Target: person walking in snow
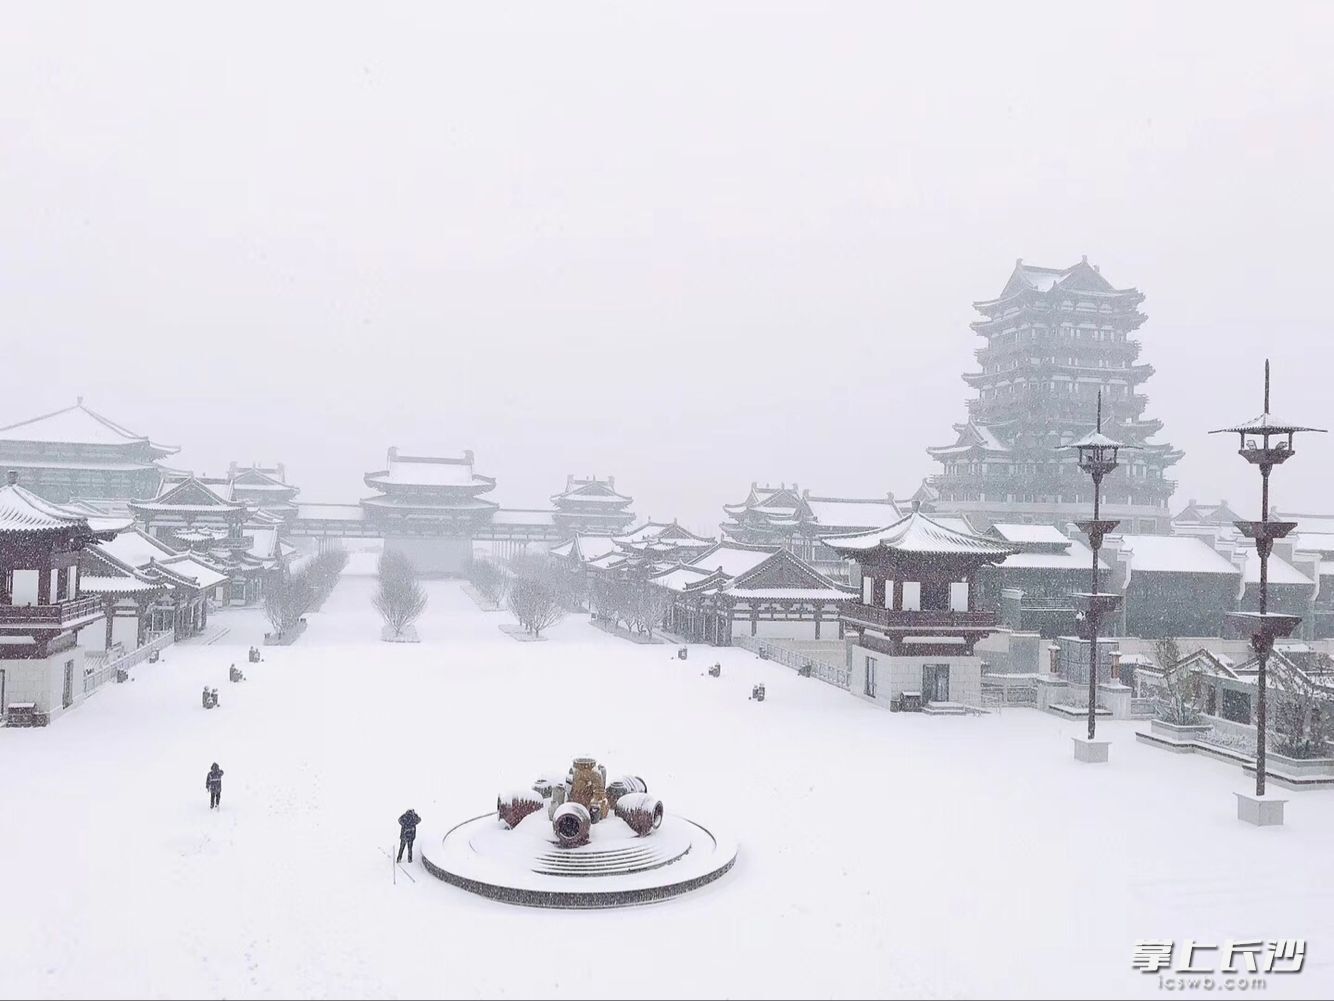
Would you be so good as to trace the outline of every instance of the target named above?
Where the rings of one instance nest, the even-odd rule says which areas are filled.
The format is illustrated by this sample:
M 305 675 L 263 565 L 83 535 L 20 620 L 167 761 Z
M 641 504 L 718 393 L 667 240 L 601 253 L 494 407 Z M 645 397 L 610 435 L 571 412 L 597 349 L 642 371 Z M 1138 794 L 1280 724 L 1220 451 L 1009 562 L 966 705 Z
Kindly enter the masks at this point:
M 416 828 L 422 819 L 411 808 L 398 818 L 400 826 L 400 840 L 397 861 L 402 861 L 404 848 L 406 847 L 409 862 L 413 862 L 413 845 L 416 833 Z
M 220 802 L 223 771 L 215 761 L 206 776 L 206 787 L 210 795 L 210 809 L 220 809 Z

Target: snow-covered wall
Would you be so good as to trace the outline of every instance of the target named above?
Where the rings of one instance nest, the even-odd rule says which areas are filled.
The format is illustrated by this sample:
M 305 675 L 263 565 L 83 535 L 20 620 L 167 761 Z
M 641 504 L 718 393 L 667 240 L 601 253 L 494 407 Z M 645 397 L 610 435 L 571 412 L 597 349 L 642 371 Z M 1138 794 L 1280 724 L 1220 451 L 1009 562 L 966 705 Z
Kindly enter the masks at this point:
M 63 709 L 63 698 L 66 664 L 70 668 L 74 706 L 83 699 L 83 674 L 84 650 L 75 646 L 42 660 L 0 660 L 0 670 L 5 671 L 5 685 L 4 698 L 6 707 L 15 703 L 33 703 L 38 711 L 48 713 L 54 719 Z
M 971 705 L 981 705 L 981 656 L 908 656 L 894 657 L 853 644 L 849 644 L 849 667 L 851 671 L 851 693 L 887 707 L 905 691 L 922 692 L 922 669 L 924 665 L 949 665 L 949 701 Z M 875 693 L 873 697 L 866 694 L 867 667 L 868 657 L 875 662 Z
M 420 574 L 427 576 L 461 576 L 472 556 L 472 542 L 467 539 L 444 539 L 409 537 L 385 537 L 384 550 L 388 552 L 400 552 L 410 559 Z

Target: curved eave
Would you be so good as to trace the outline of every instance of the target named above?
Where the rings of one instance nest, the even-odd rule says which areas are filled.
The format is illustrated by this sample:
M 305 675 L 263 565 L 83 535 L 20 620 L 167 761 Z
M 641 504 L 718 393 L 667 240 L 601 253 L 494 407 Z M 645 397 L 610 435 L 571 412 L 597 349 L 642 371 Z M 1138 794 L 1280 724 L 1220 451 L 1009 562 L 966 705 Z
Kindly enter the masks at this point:
M 470 496 L 459 498 L 457 503 L 444 502 L 433 504 L 428 501 L 418 502 L 407 502 L 387 496 L 364 498 L 360 503 L 365 506 L 381 510 L 413 511 L 445 513 L 451 512 L 466 513 L 492 512 L 499 509 L 499 505 L 491 501 Z

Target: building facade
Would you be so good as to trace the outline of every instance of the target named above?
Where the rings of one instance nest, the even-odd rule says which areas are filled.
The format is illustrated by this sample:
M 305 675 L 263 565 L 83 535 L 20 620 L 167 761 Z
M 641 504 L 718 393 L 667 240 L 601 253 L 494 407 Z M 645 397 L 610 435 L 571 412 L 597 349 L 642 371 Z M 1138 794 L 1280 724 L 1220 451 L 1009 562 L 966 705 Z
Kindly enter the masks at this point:
M 550 498 L 554 506 L 553 521 L 559 532 L 569 535 L 580 533 L 595 536 L 614 536 L 623 533 L 633 524 L 635 516 L 630 509 L 633 499 L 615 491 L 615 477 L 600 479 L 594 477 L 578 478 L 572 475 L 567 478 L 564 491 Z
M 467 449 L 460 458 L 401 455 L 395 446 L 388 450 L 386 469 L 367 473 L 363 481 L 378 493 L 360 502 L 366 517 L 383 535 L 385 551 L 403 552 L 423 574 L 462 574 L 472 557 L 472 538 L 488 527 L 499 505 L 481 496 L 495 488 L 496 479 L 475 473 L 473 452 Z
M 151 497 L 157 493 L 166 470 L 159 461 L 179 451 L 177 447 L 158 444 L 85 407 L 81 396 L 74 406 L 0 428 L 0 469 L 17 471 L 25 488 L 44 498 L 59 503 L 80 500 L 109 503 L 118 508 L 130 499 Z
M 968 420 L 955 426 L 956 441 L 927 451 L 942 467 L 930 480 L 936 510 L 966 514 L 981 529 L 993 522 L 1046 523 L 1060 528 L 1085 516 L 1092 502 L 1092 485 L 1079 473 L 1076 456 L 1055 451 L 1088 431 L 1099 392 L 1103 399 L 1104 431 L 1139 450 L 1102 484 L 1102 516 L 1119 520 L 1126 532 L 1167 533 L 1172 520 L 1167 505 L 1175 485 L 1165 472 L 1183 453 L 1150 440 L 1162 423 L 1145 415 L 1148 399 L 1139 389 L 1154 369 L 1139 360 L 1140 342 L 1132 336 L 1147 317 L 1138 309 L 1145 296 L 1135 288 L 1115 288 L 1085 259 L 1069 268 L 1053 269 L 1018 263 L 998 298 L 973 303 L 983 317 L 971 325 L 986 343 L 975 352 L 980 368 L 963 379 L 978 395 L 967 402 Z
M 882 527 L 898 520 L 902 514 L 891 494 L 876 498 L 852 498 L 814 495 L 794 483 L 790 488 L 784 483 L 777 488 L 752 482 L 748 495 L 741 503 L 724 505 L 725 519 L 720 525 L 724 538 L 745 545 L 778 546 L 792 552 L 819 572 L 837 581 L 844 582 L 849 578 L 850 564 L 821 541 L 824 537 L 845 535 Z
M 7 722 L 22 725 L 43 725 L 84 698 L 95 686 L 85 671 L 84 650 L 76 644 L 80 630 L 93 626 L 102 627 L 107 614 L 101 597 L 83 592 L 78 555 L 84 547 L 115 537 L 117 526 L 92 526 L 86 516 L 43 499 L 17 483 L 18 473 L 12 470 L 0 490 L 0 713 Z
M 852 693 L 891 708 L 937 707 L 945 711 L 963 711 L 961 707 L 981 705 L 982 658 L 975 654 L 975 644 L 997 628 L 997 614 L 977 608 L 976 574 L 983 566 L 995 564 L 1018 552 L 1018 547 L 996 538 L 942 525 L 918 509 L 892 525 L 875 531 L 826 540 L 826 544 L 859 565 L 861 598 L 844 604 L 841 614 Z

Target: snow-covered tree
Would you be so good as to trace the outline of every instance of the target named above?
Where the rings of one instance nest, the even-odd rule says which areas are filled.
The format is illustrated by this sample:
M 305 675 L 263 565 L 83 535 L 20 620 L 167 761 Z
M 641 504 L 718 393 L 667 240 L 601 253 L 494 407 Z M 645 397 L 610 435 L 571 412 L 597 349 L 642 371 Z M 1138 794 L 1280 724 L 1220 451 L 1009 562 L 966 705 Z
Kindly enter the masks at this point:
M 396 638 L 402 636 L 405 629 L 421 615 L 427 604 L 427 597 L 417 577 L 416 569 L 408 558 L 395 551 L 388 551 L 381 555 L 378 566 L 379 585 L 372 602 Z
M 1307 759 L 1327 756 L 1334 741 L 1334 692 L 1310 679 L 1306 674 L 1276 657 L 1269 662 L 1276 683 L 1268 719 L 1268 743 L 1275 752 L 1292 758 Z
M 1202 717 L 1207 690 L 1203 669 L 1184 663 L 1176 640 L 1169 637 L 1157 639 L 1154 648 L 1154 657 L 1162 672 L 1162 684 L 1155 694 L 1154 701 L 1155 710 L 1159 718 L 1167 722 L 1179 725 L 1191 725 L 1199 723 Z
M 539 636 L 543 630 L 561 619 L 566 612 L 558 587 L 554 586 L 549 576 L 528 567 L 520 570 L 511 581 L 507 593 L 507 607 L 525 630 Z

